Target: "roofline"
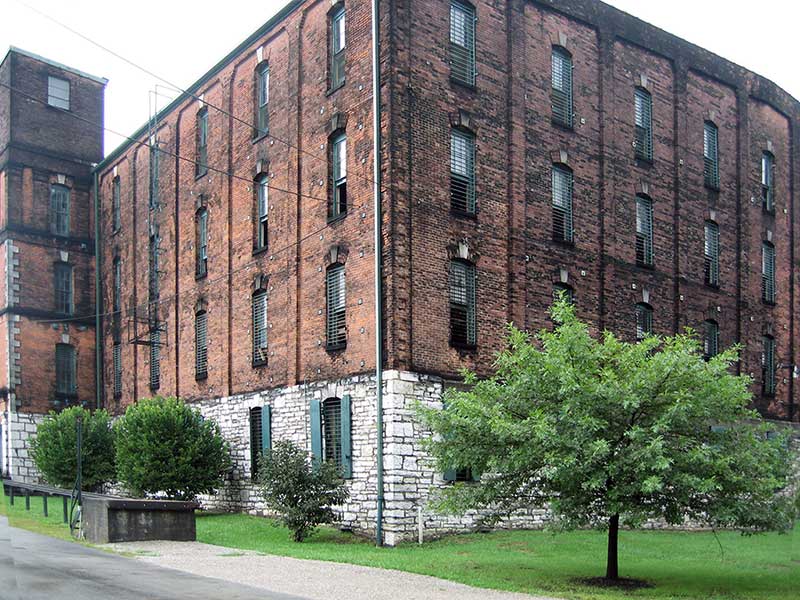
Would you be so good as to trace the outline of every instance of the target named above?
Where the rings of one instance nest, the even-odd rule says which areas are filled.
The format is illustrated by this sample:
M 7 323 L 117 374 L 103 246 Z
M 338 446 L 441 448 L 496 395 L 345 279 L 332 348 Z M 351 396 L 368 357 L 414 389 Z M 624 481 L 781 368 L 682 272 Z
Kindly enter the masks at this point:
M 38 61 L 79 76 L 91 80 L 104 86 L 108 83 L 108 78 L 99 77 L 52 60 L 37 54 L 25 50 L 15 46 L 10 46 L 3 61 L 4 63 L 6 59 L 11 53 L 16 53 Z
M 214 66 L 165 107 L 157 113 L 156 120 L 169 113 L 179 105 L 191 97 L 207 82 L 233 59 L 256 41 L 274 28 L 297 8 L 307 0 L 291 0 L 265 23 L 238 45 Z M 98 172 L 106 167 L 120 156 L 136 140 L 141 139 L 147 130 L 148 123 L 145 123 L 131 135 L 129 140 L 125 141 L 112 151 L 95 167 L 94 172 Z

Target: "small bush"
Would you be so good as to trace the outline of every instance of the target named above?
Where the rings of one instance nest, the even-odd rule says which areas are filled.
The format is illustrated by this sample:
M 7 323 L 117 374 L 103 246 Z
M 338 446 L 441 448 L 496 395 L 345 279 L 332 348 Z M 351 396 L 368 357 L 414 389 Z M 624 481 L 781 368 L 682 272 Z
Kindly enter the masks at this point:
M 224 475 L 230 465 L 229 449 L 214 421 L 204 419 L 197 410 L 174 398 L 155 397 L 143 400 L 129 407 L 123 417 L 115 424 L 118 478 L 132 494 L 140 496 L 150 496 L 161 493 L 172 499 L 190 500 L 202 493 L 211 493 L 222 484 Z
M 78 406 L 67 408 L 59 413 L 51 412 L 38 427 L 36 436 L 31 442 L 33 458 L 38 469 L 48 484 L 64 488 L 72 488 L 75 483 L 77 474 L 77 417 L 82 416 L 82 442 L 81 451 L 83 488 L 91 490 L 106 482 L 113 480 L 115 472 L 115 461 L 114 439 L 108 414 L 104 409 L 92 412 Z
M 335 522 L 335 515 L 331 507 L 347 501 L 348 491 L 336 465 L 330 462 L 323 462 L 312 467 L 306 452 L 289 441 L 278 441 L 270 453 L 265 453 L 262 459 L 259 474 L 259 479 L 264 497 L 268 506 L 279 514 L 281 522 L 292 531 L 294 541 L 301 542 L 309 536 L 319 524 Z

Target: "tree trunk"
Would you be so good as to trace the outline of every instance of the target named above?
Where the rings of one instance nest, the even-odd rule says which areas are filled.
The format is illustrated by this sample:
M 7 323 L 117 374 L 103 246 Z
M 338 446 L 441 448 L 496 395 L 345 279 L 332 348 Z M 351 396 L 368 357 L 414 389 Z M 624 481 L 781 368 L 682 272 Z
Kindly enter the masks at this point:
M 618 545 L 619 523 L 619 514 L 613 514 L 609 520 L 607 558 L 607 564 L 606 579 L 615 580 L 619 579 L 618 568 Z

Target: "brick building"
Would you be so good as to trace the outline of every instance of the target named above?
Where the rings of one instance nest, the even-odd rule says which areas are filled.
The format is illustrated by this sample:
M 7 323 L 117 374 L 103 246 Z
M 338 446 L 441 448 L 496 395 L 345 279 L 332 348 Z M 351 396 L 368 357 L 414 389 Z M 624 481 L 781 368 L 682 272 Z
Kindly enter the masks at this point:
M 591 0 L 486 2 L 399 0 L 382 4 L 381 68 L 383 215 L 385 533 L 390 544 L 415 531 L 420 507 L 427 532 L 471 526 L 475 515 L 457 519 L 430 514 L 424 506 L 430 490 L 461 474 L 436 472 L 425 462 L 411 402 L 437 402 L 463 366 L 486 373 L 510 320 L 533 331 L 547 325 L 546 309 L 557 290 L 572 294 L 579 314 L 597 330 L 610 329 L 631 339 L 650 331 L 669 334 L 690 326 L 701 332 L 707 354 L 737 342 L 743 345 L 741 371 L 752 374 L 756 407 L 768 418 L 798 421 L 795 386 L 797 287 L 795 276 L 800 103 L 770 81 L 600 2 Z M 342 509 L 345 524 L 359 530 L 374 528 L 376 500 L 372 179 L 370 2 L 318 2 L 299 0 L 289 4 L 132 136 L 137 140 L 115 150 L 98 166 L 102 347 L 102 403 L 115 413 L 151 394 L 182 396 L 218 422 L 231 443 L 236 466 L 221 494 L 207 502 L 233 509 L 261 510 L 251 478 L 259 450 L 275 439 L 291 438 L 325 459 L 339 461 L 351 482 L 351 501 Z M 528 524 L 542 520 L 542 511 L 533 511 L 514 522 Z
M 95 405 L 95 356 L 94 213 L 91 195 L 92 169 L 103 157 L 102 126 L 104 80 L 15 48 L 10 49 L 0 65 L 0 182 L 0 307 L 0 408 L 2 412 L 2 471 L 25 476 L 28 463 L 24 448 L 12 442 L 27 436 L 42 413 L 76 403 Z

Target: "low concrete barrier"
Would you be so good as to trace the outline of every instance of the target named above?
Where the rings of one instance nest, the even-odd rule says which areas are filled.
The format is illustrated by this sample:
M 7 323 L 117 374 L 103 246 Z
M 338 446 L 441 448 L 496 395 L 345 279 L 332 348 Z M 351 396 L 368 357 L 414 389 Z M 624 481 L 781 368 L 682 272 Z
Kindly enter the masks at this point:
M 82 529 L 86 540 L 95 543 L 123 542 L 153 540 L 192 541 L 196 540 L 195 510 L 200 506 L 195 502 L 110 497 L 84 493 L 82 505 Z

